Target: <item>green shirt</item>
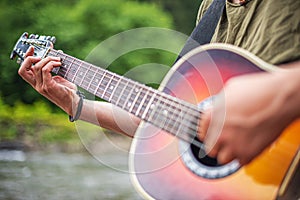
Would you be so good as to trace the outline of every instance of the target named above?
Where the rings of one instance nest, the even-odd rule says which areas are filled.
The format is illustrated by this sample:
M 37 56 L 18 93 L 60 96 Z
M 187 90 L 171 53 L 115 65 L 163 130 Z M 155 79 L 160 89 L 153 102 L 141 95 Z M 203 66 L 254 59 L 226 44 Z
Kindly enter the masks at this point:
M 252 0 L 244 5 L 234 4 L 227 1 L 225 10 L 221 18 L 211 41 L 213 43 L 229 43 L 243 48 L 251 52 L 267 62 L 274 64 L 280 64 L 293 61 L 300 60 L 300 0 Z M 203 0 L 198 13 L 197 22 L 199 21 L 213 0 Z

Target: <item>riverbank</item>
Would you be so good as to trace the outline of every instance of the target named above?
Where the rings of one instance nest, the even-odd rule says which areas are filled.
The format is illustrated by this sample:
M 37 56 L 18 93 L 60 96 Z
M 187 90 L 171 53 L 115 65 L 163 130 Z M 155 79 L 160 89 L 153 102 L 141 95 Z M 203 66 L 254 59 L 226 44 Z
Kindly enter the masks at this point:
M 24 152 L 15 150 L 8 152 L 0 151 L 0 194 L 0 199 L 7 199 L 22 200 L 26 199 L 37 200 L 41 199 L 48 200 L 65 199 L 80 200 L 84 199 L 89 200 L 102 200 L 106 199 L 119 200 L 130 200 L 141 199 L 131 184 L 129 174 L 108 167 L 104 165 L 90 155 L 86 153 L 32 152 Z M 128 163 L 120 162 L 119 155 L 113 153 L 109 155 L 114 164 L 126 168 Z M 6 156 L 1 155 L 2 154 L 10 154 Z M 11 159 L 2 159 L 8 157 Z
M 65 113 L 53 110 L 43 102 L 37 102 L 32 105 L 27 105 L 20 103 L 17 104 L 13 107 L 6 105 L 0 100 L 0 149 L 20 149 L 24 151 L 64 152 L 67 153 L 76 153 L 85 152 L 87 148 L 97 151 L 106 151 L 116 145 L 123 149 L 129 149 L 130 143 L 130 139 L 115 133 L 103 129 L 94 125 L 80 121 L 73 123 L 69 122 L 68 117 Z

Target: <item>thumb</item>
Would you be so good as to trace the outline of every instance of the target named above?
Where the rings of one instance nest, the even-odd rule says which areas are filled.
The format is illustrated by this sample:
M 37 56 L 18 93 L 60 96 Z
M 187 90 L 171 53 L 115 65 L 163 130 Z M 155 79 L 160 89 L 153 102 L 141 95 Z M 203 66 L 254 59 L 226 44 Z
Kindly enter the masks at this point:
M 212 110 L 211 108 L 206 110 L 202 113 L 201 113 L 199 126 L 198 130 L 198 134 L 200 141 L 204 141 L 205 137 L 206 137 L 209 125 L 211 121 L 211 119 L 212 113 L 211 115 Z

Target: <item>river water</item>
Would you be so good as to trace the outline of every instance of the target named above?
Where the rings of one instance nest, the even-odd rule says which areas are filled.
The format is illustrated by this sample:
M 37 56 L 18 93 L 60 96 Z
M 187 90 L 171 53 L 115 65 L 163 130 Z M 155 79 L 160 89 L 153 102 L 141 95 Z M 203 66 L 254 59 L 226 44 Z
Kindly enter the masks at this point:
M 88 154 L 68 154 L 53 152 L 49 153 L 41 152 L 25 152 L 16 150 L 12 151 L 0 150 L 0 199 L 7 200 L 59 200 L 100 200 L 104 199 L 127 200 L 141 199 L 132 186 L 130 179 L 129 174 L 120 172 L 103 165 Z M 118 161 L 118 154 L 110 155 L 110 159 Z M 118 163 L 121 165 L 127 165 L 127 163 Z M 128 166 L 120 166 L 125 168 Z

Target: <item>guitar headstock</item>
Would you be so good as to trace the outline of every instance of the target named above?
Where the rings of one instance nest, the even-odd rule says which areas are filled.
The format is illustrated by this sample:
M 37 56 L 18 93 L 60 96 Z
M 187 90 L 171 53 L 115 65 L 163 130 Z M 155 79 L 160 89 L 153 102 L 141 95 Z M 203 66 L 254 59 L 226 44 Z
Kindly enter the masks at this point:
M 26 32 L 21 35 L 21 36 L 16 43 L 11 53 L 10 58 L 10 59 L 14 59 L 17 55 L 18 59 L 18 63 L 21 63 L 25 58 L 25 54 L 31 45 L 35 48 L 34 55 L 35 56 L 39 57 L 43 57 L 47 51 L 55 42 L 55 37 L 47 36 L 41 36 L 33 34 L 29 36 L 27 32 Z

